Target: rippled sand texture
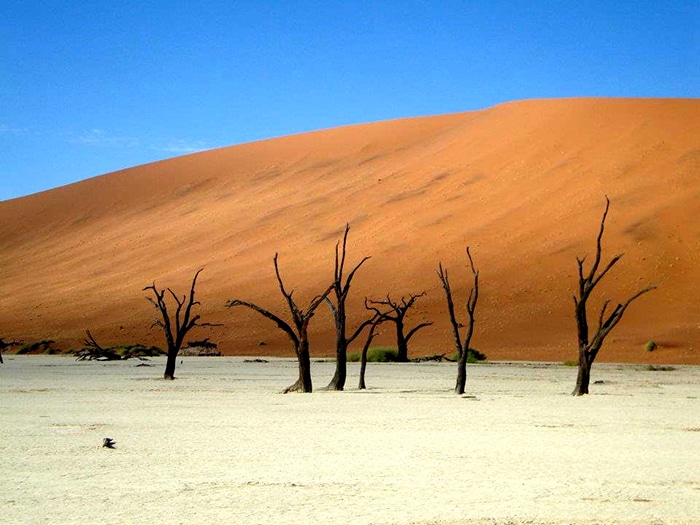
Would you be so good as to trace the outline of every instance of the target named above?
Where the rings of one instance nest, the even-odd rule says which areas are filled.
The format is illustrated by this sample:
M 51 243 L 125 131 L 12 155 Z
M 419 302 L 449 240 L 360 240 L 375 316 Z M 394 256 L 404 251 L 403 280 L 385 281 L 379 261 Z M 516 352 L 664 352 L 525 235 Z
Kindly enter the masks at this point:
M 501 364 L 470 366 L 466 397 L 453 395 L 454 364 L 368 365 L 368 391 L 284 395 L 275 393 L 295 380 L 295 362 L 275 359 L 268 363 L 246 363 L 240 358 L 185 358 L 174 383 L 159 379 L 165 362 L 155 359 L 153 367 L 135 367 L 135 362 L 78 363 L 67 357 L 7 357 L 0 369 L 0 521 L 13 524 L 132 523 L 358 524 L 591 523 L 700 523 L 700 409 L 700 368 L 686 365 L 669 371 L 650 371 L 641 366 L 596 365 L 590 397 L 570 397 L 576 369 L 559 365 Z M 316 383 L 325 384 L 333 373 L 333 363 L 312 363 Z M 105 435 L 117 441 L 115 450 L 100 447 Z M 350 385 L 357 384 L 357 367 L 351 365 Z

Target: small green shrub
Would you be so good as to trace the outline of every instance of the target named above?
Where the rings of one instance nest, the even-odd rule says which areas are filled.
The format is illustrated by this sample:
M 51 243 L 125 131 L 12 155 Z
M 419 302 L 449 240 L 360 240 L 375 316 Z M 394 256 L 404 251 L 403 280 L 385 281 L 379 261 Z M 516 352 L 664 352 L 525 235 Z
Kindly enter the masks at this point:
M 52 340 L 42 340 L 37 342 L 28 343 L 23 345 L 17 350 L 16 354 L 21 355 L 43 353 L 58 353 L 61 351 L 52 346 L 56 342 Z
M 651 340 L 645 344 L 644 348 L 647 352 L 651 352 L 657 349 L 658 345 L 655 341 Z
M 469 348 L 467 358 L 467 363 L 472 364 L 482 362 L 487 360 L 487 356 L 479 351 L 473 348 Z M 460 356 L 458 352 L 454 352 L 450 358 L 451 361 L 457 362 Z
M 396 362 L 398 358 L 398 349 L 391 347 L 372 347 L 368 349 L 367 356 L 367 362 Z M 361 362 L 361 352 L 353 352 L 347 354 L 347 362 Z
M 126 344 L 116 346 L 108 348 L 114 351 L 121 355 L 123 359 L 146 357 L 153 357 L 167 354 L 166 352 L 158 347 L 154 346 L 145 346 L 141 344 L 134 344 L 130 345 Z
M 391 347 L 373 347 L 368 350 L 367 357 L 368 362 L 396 362 L 398 359 L 398 349 Z
M 567 360 L 563 362 L 563 365 L 566 366 L 573 367 L 578 366 L 578 360 Z

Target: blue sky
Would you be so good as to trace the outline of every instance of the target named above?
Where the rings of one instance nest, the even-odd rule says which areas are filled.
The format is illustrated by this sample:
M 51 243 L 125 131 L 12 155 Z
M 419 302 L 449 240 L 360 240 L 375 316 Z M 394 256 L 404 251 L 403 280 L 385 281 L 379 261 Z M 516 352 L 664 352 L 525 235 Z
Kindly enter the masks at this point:
M 389 0 L 385 1 L 190 1 L 10 0 L 0 3 L 0 175 L 0 201 L 121 169 L 201 150 L 335 126 L 404 117 L 469 111 L 516 99 L 589 96 L 624 97 L 697 97 L 700 93 L 700 0 L 458 1 Z

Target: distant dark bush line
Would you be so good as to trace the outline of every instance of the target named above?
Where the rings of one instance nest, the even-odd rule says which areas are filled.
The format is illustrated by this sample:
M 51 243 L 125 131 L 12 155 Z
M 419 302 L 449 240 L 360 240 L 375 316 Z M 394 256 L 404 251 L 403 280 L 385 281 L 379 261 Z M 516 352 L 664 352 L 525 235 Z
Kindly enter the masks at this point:
M 54 347 L 55 341 L 51 340 L 42 340 L 21 345 L 16 352 L 17 355 L 38 354 L 40 353 L 53 355 L 63 353 L 60 349 Z

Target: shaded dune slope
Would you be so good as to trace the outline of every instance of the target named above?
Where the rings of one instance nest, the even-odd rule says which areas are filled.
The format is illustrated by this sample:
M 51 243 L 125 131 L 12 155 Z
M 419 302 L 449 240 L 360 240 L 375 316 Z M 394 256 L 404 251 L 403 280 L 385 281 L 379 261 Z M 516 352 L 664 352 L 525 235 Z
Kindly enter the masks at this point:
M 424 292 L 408 322 L 436 321 L 412 339 L 412 355 L 452 352 L 443 293 L 435 273 L 439 260 L 449 269 L 460 314 L 468 287 L 464 247 L 469 244 L 482 279 L 474 346 L 493 359 L 564 360 L 576 357 L 572 298 L 576 285 L 576 256 L 592 255 L 606 194 L 611 198 L 603 255 L 626 254 L 601 285 L 597 298 L 619 301 L 651 282 L 660 288 L 635 302 L 600 354 L 601 361 L 700 363 L 700 104 L 697 100 L 567 99 L 508 103 L 482 111 L 344 127 L 229 147 L 124 170 L 46 192 L 0 203 L 0 335 L 28 340 L 51 338 L 66 347 L 79 344 L 87 327 L 104 344 L 137 342 L 160 343 L 161 334 L 150 327 L 154 312 L 141 289 L 152 282 L 185 293 L 195 270 L 204 266 L 198 289 L 202 319 L 224 326 L 192 332 L 192 339 L 211 337 L 224 353 L 238 355 L 292 355 L 288 341 L 271 322 L 244 310 L 225 310 L 224 301 L 233 297 L 252 301 L 280 313 L 284 308 L 274 277 L 272 258 L 277 251 L 284 280 L 303 304 L 328 285 L 333 273 L 334 248 L 347 221 L 351 226 L 347 264 L 372 256 L 356 277 L 349 310 L 352 327 L 364 316 L 363 298 Z M 333 354 L 333 325 L 324 307 L 312 321 L 312 355 Z M 651 354 L 642 349 L 648 339 L 662 346 Z M 376 344 L 392 343 L 388 326 Z

